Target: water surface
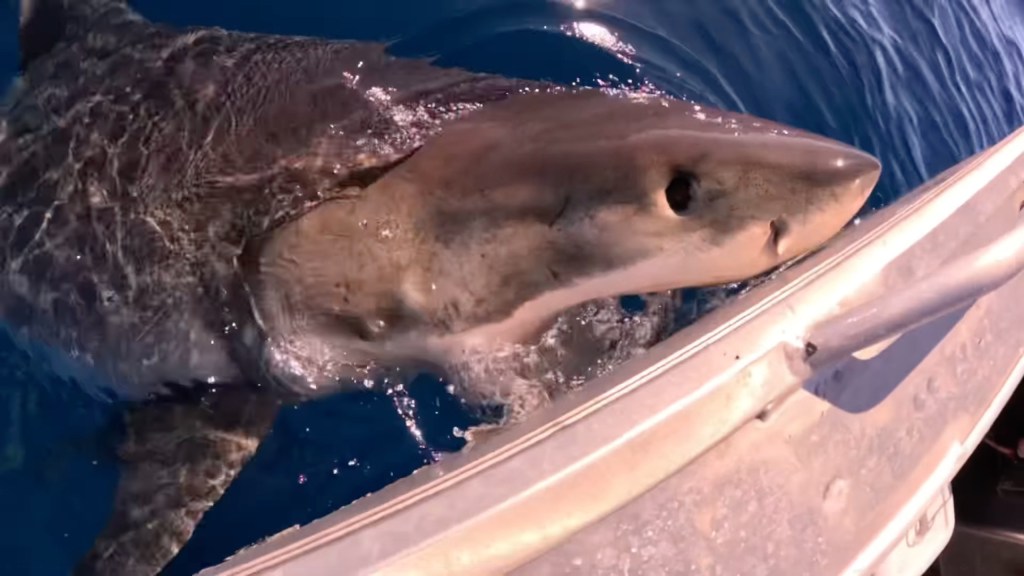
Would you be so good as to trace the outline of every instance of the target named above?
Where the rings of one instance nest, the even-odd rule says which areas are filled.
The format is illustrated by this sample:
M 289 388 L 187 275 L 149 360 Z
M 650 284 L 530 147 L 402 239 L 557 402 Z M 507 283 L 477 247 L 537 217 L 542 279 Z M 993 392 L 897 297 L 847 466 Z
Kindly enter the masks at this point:
M 396 55 L 437 57 L 440 63 L 482 71 L 580 84 L 649 84 L 674 96 L 784 122 L 853 144 L 879 156 L 885 169 L 871 206 L 881 206 L 956 162 L 998 141 L 1024 122 L 1024 7 L 1014 0 L 729 0 L 578 0 L 571 2 L 484 0 L 273 1 L 269 0 L 140 0 L 134 3 L 150 19 L 181 25 L 212 25 L 255 32 L 393 41 Z M 168 572 L 185 575 L 219 561 L 239 547 L 291 525 L 307 523 L 461 446 L 460 433 L 472 421 L 438 381 L 423 377 L 405 391 L 367 391 L 286 410 L 250 465 L 205 520 Z M 10 574 L 62 574 L 87 549 L 107 514 L 116 479 L 114 448 L 120 432 L 115 409 L 94 402 L 0 337 L 0 562 Z M 15 76 L 16 1 L 0 4 L 0 81 Z M 420 439 L 410 432 L 410 425 L 423 432 Z

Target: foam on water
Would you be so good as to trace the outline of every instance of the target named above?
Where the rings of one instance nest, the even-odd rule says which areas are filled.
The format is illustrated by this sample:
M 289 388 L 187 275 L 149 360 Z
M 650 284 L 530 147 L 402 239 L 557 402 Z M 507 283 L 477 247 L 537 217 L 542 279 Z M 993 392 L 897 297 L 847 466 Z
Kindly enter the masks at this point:
M 626 310 L 617 298 L 606 298 L 586 303 L 561 314 L 534 344 L 507 345 L 495 351 L 467 355 L 449 368 L 458 395 L 472 404 L 490 404 L 502 406 L 505 423 L 515 423 L 558 396 L 577 389 L 584 384 L 643 352 L 665 337 L 672 330 L 678 295 L 663 293 L 643 296 L 643 310 L 634 313 Z M 472 381 L 472 386 L 458 384 Z

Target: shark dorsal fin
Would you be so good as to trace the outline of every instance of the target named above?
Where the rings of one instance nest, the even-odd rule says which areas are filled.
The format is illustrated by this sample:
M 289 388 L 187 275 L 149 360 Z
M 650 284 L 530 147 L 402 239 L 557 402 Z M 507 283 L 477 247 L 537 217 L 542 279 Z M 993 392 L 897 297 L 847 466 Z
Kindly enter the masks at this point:
M 110 18 L 121 17 L 139 18 L 128 6 L 126 0 L 21 0 L 19 24 L 20 64 L 22 72 L 36 59 L 46 54 L 59 44 L 79 37 L 94 27 L 97 22 Z

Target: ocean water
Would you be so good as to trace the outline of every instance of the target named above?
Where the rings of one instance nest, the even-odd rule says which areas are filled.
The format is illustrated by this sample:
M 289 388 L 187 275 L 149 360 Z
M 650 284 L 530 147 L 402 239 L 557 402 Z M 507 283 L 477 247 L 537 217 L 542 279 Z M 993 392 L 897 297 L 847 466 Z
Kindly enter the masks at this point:
M 994 143 L 1024 123 L 1024 5 L 1017 0 L 585 0 L 566 1 L 450 0 L 415 1 L 295 0 L 135 0 L 134 5 L 150 19 L 181 25 L 212 25 L 255 32 L 393 41 L 396 55 L 437 56 L 439 63 L 510 75 L 585 84 L 648 84 L 677 97 L 766 117 L 846 141 L 879 156 L 885 168 L 871 205 L 881 206 L 954 163 Z M 259 453 L 204 521 L 167 573 L 188 574 L 219 561 L 238 548 L 291 525 L 307 523 L 462 446 L 459 432 L 473 421 L 437 380 L 422 378 L 402 392 L 367 391 L 314 403 L 283 413 Z M 0 337 L 0 574 L 63 574 L 86 551 L 109 510 L 117 475 L 113 450 L 121 433 L 115 409 L 93 401 Z M 5 83 L 16 73 L 16 1 L 0 1 L 0 82 Z M 423 433 L 420 439 L 409 431 L 410 422 Z

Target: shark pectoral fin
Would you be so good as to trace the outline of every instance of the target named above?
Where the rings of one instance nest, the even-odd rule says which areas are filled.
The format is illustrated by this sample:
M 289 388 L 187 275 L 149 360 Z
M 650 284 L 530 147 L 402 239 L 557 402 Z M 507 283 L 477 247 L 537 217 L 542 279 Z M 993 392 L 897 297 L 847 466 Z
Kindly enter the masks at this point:
M 272 395 L 256 392 L 249 388 L 221 387 L 217 392 L 184 402 L 173 400 L 159 400 L 133 407 L 126 415 L 126 439 L 119 449 L 121 473 L 111 518 L 89 552 L 76 566 L 75 575 L 148 575 L 158 573 L 188 541 L 204 513 L 220 498 L 243 467 L 255 453 L 262 439 L 270 430 L 280 405 Z

